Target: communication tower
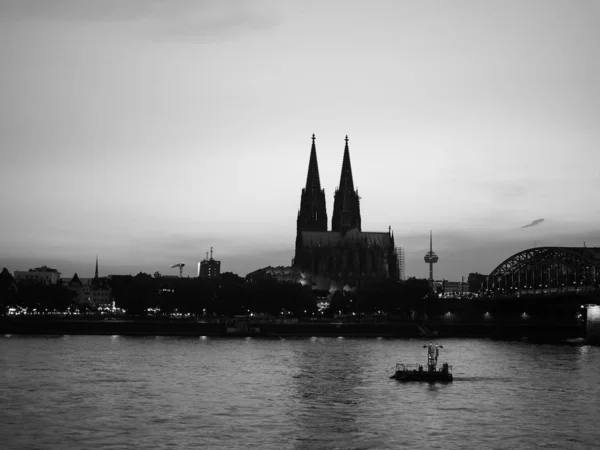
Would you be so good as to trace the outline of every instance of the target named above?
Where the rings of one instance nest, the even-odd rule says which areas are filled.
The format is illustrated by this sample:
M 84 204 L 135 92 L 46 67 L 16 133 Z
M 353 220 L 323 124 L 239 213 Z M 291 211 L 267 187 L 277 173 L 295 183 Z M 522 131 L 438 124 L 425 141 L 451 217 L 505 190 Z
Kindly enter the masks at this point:
M 429 263 L 429 280 L 432 284 L 434 280 L 433 275 L 433 264 L 438 262 L 439 259 L 437 255 L 433 252 L 432 243 L 432 232 L 430 229 L 430 248 L 429 252 L 425 254 L 424 260 L 428 265 Z

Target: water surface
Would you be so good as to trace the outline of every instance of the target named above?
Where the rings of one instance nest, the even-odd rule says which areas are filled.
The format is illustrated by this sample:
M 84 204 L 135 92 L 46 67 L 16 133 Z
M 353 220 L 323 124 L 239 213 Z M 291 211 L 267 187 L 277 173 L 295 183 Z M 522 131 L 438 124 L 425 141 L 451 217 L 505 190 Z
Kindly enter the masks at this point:
M 454 383 L 401 383 L 390 379 L 396 362 L 425 363 L 424 340 L 326 338 L 256 339 L 99 336 L 0 336 L 0 432 L 3 449 L 180 449 L 195 448 L 224 449 L 247 448 L 276 449 L 504 448 L 509 449 L 553 448 L 559 449 L 596 448 L 600 440 L 600 347 L 552 345 L 472 339 L 442 339 L 438 343 L 444 345 L 441 358 L 454 366 Z

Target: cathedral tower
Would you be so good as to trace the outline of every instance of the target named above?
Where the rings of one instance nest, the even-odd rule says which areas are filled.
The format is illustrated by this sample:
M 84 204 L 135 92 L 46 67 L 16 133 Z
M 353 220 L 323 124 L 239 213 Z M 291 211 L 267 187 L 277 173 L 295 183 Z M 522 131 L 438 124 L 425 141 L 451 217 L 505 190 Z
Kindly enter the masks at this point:
M 348 146 L 348 136 L 345 137 L 345 146 L 340 181 L 339 185 L 334 194 L 334 205 L 332 221 L 332 231 L 336 231 L 344 233 L 350 229 L 355 228 L 361 232 L 361 223 L 360 208 L 358 192 L 354 190 L 354 186 Z
M 315 136 L 313 133 L 312 138 L 312 144 L 306 183 L 306 187 L 302 190 L 300 208 L 297 219 L 297 231 L 327 231 L 327 218 L 325 192 L 321 187 L 317 159 L 315 141 Z

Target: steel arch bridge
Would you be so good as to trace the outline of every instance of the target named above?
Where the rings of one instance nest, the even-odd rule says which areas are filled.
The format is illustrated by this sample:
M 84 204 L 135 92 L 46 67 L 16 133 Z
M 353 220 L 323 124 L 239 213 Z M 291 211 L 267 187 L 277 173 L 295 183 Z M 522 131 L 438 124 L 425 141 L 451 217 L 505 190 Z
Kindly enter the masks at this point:
M 536 247 L 519 252 L 505 260 L 489 274 L 486 289 L 507 294 L 536 293 L 551 293 L 594 289 L 598 288 L 600 279 L 600 247 Z

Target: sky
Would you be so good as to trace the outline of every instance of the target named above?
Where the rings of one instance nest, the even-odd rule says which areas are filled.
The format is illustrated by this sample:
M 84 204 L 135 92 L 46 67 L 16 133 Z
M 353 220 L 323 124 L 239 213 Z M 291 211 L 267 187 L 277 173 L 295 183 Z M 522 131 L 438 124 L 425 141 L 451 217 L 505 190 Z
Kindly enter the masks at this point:
M 431 230 L 439 260 L 434 269 L 435 279 L 459 280 L 471 272 L 488 273 L 515 252 L 543 245 L 600 247 L 600 150 L 600 2 L 587 0 L 323 1 L 247 0 L 0 0 L 0 267 L 22 271 L 45 264 L 68 276 L 92 276 L 98 254 L 101 275 L 147 273 L 178 274 L 170 265 L 185 261 L 184 276 L 196 276 L 198 262 L 212 246 L 222 269 L 243 275 L 266 266 L 290 265 L 293 255 L 300 193 L 306 182 L 312 133 L 316 135 L 317 154 L 331 228 L 334 189 L 339 181 L 345 138 L 348 134 L 354 181 L 361 196 L 362 231 L 393 231 L 396 243 L 406 250 L 406 276 L 428 277 L 428 267 L 423 260 Z

